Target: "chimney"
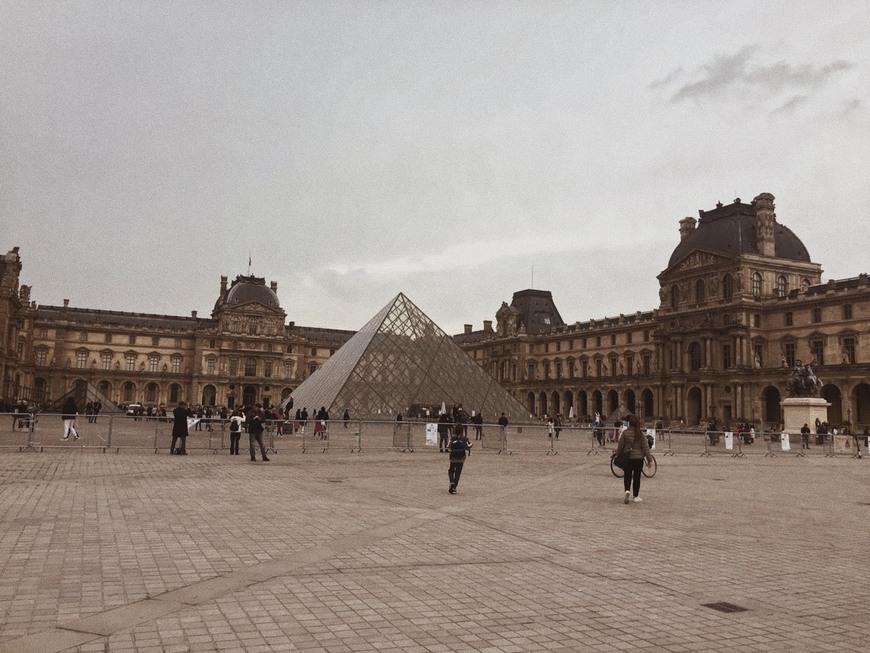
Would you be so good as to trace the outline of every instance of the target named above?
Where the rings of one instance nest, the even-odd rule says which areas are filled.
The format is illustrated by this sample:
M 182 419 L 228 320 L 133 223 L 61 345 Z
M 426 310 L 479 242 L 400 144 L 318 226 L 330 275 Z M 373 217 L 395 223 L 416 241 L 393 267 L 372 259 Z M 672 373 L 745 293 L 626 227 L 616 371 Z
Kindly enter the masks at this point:
M 277 293 L 277 282 L 275 281 L 271 281 L 270 283 L 270 287 L 272 291 Z
M 191 317 L 193 318 L 197 318 L 197 312 L 196 310 L 192 310 L 191 313 Z
M 64 300 L 63 298 L 63 306 L 64 308 L 68 308 L 70 299 L 65 298 Z
M 679 221 L 680 227 L 680 231 L 681 241 L 684 240 L 695 231 L 697 220 L 692 217 L 686 217 Z
M 492 321 L 490 320 L 484 320 L 483 325 L 484 331 L 491 332 L 492 332 Z
M 756 210 L 757 249 L 761 255 L 771 257 L 775 256 L 775 247 L 774 232 L 775 228 L 774 197 L 771 193 L 762 193 L 753 200 Z
M 465 324 L 464 327 L 464 334 L 471 334 L 473 326 L 470 324 Z
M 227 286 L 228 280 L 227 276 L 223 275 L 221 277 L 220 292 L 220 296 L 219 296 L 221 300 L 225 300 L 227 295 Z

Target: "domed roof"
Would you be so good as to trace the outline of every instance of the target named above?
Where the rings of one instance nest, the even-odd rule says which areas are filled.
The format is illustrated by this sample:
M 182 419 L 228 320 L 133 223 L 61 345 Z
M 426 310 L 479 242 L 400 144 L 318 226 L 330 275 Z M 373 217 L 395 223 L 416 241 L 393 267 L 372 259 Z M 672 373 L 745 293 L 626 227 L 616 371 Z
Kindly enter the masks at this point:
M 716 209 L 709 211 L 698 211 L 701 217 L 696 228 L 686 235 L 673 251 L 668 264 L 668 269 L 697 249 L 729 256 L 736 256 L 740 254 L 759 254 L 758 244 L 756 208 L 755 203 L 743 205 L 738 198 L 733 204 L 727 206 L 717 205 Z M 807 249 L 799 238 L 788 228 L 778 222 L 774 222 L 774 233 L 775 257 L 802 262 L 811 262 Z
M 228 292 L 226 299 L 226 305 L 240 305 L 252 302 L 256 302 L 271 308 L 280 308 L 279 300 L 275 292 L 265 284 L 265 279 L 252 276 L 245 276 L 239 275 L 233 282 Z

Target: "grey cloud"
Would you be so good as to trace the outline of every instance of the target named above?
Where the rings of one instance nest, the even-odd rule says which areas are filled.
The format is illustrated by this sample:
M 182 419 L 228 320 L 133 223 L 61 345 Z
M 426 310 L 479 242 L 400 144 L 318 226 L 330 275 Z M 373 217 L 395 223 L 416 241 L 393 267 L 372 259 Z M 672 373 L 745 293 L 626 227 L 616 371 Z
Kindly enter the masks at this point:
M 809 101 L 809 97 L 806 95 L 795 95 L 779 107 L 771 112 L 771 115 L 783 113 L 791 113 L 801 106 L 805 104 Z
M 684 70 L 682 66 L 671 72 L 661 79 L 655 80 L 648 85 L 649 90 L 663 87 L 671 84 L 684 74 Z
M 849 115 L 856 112 L 863 112 L 863 105 L 860 99 L 854 98 L 843 102 L 843 107 L 842 112 L 843 116 Z
M 701 79 L 681 87 L 672 97 L 672 103 L 688 99 L 714 96 L 734 88 L 763 88 L 772 92 L 780 91 L 786 88 L 810 89 L 820 87 L 836 74 L 855 67 L 854 63 L 838 60 L 819 67 L 812 64 L 796 66 L 784 61 L 766 66 L 750 66 L 752 58 L 759 48 L 758 46 L 746 46 L 733 55 L 717 55 L 712 62 L 703 65 L 699 70 L 702 75 Z M 787 102 L 781 109 L 789 108 Z

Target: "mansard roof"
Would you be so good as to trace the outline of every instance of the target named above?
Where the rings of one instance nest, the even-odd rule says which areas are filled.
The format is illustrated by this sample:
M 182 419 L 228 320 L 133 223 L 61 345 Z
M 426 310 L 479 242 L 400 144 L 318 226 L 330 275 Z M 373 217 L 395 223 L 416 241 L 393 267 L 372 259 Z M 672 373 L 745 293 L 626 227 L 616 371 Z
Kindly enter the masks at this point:
M 742 203 L 739 198 L 729 205 L 718 204 L 715 209 L 709 211 L 699 210 L 700 219 L 695 229 L 682 240 L 673 251 L 668 264 L 669 269 L 697 249 L 733 257 L 743 254 L 759 254 L 758 245 L 756 205 L 754 200 L 751 204 Z M 807 249 L 799 238 L 787 227 L 775 221 L 774 230 L 775 257 L 800 262 L 811 262 Z
M 550 291 L 527 289 L 514 293 L 510 307 L 517 312 L 517 329 L 524 327 L 527 333 L 531 335 L 548 332 L 565 324 L 555 305 Z

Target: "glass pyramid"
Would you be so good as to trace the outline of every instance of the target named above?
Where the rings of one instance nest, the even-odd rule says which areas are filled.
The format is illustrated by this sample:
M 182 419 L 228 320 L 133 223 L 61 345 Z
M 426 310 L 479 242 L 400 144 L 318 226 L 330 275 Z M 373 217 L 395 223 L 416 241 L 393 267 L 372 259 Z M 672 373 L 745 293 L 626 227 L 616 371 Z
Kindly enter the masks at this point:
M 503 411 L 512 424 L 530 422 L 527 410 L 401 292 L 365 325 L 318 370 L 294 391 L 285 403 L 297 408 L 307 407 L 309 414 L 325 405 L 332 419 L 339 419 L 346 408 L 354 419 L 394 419 L 398 412 L 409 418 L 438 415 L 443 404 L 449 409 L 459 403 L 467 413 L 482 414 L 485 423 L 495 423 Z

